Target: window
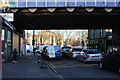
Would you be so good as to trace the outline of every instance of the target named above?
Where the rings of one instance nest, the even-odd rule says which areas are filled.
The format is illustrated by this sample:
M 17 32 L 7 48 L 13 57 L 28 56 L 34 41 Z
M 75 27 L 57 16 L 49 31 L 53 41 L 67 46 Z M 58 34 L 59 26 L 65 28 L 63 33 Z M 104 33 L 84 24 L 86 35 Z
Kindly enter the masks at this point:
M 103 35 L 103 31 L 104 30 L 100 29 L 100 37 L 104 36 Z
M 88 51 L 87 54 L 99 54 L 101 52 L 98 50 L 94 50 L 92 51 Z
M 95 29 L 94 32 L 94 38 L 98 37 L 95 35 L 97 35 L 97 31 Z
M 5 36 L 4 37 L 5 33 L 5 30 L 2 30 L 2 40 L 4 40 Z
M 12 32 L 8 31 L 8 36 L 7 40 L 11 41 L 11 33 Z

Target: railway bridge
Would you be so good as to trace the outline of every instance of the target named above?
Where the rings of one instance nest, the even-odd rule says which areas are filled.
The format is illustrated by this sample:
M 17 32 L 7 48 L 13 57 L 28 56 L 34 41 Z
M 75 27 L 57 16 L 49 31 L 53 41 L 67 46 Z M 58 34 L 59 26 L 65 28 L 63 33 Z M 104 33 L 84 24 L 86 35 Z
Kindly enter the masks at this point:
M 113 36 L 113 40 L 115 40 L 119 41 L 119 29 L 118 29 L 120 25 L 120 0 L 3 0 L 1 1 L 0 2 L 0 9 L 1 13 L 12 13 L 14 16 L 13 20 L 14 19 L 11 23 L 16 29 L 16 31 L 22 35 L 24 34 L 24 30 L 45 29 L 113 29 Z M 112 42 L 115 42 L 115 46 L 120 44 L 117 43 L 119 42 L 114 41 Z M 0 33 L 2 29 L 2 25 L 0 25 Z M 0 47 L 1 45 L 1 38 L 0 40 Z M 2 68 L 0 67 L 1 68 L 0 71 L 2 71 Z M 1 37 L 1 33 L 0 35 Z M 1 50 L 1 46 L 0 48 Z M 2 22 L 2 19 L 1 20 Z M 114 43 L 113 44 L 114 46 Z M 1 64 L 2 66 L 2 63 Z

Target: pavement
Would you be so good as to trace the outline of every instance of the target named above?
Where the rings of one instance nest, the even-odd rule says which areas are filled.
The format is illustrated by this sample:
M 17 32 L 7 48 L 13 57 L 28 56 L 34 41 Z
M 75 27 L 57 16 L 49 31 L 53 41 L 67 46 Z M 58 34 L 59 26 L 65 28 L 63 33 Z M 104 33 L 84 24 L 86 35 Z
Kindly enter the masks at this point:
M 24 55 L 18 59 L 18 63 L 12 64 L 14 63 L 10 62 L 3 63 L 3 79 L 1 80 L 94 80 L 98 79 L 111 80 L 119 80 L 120 78 L 120 76 L 117 74 L 113 72 L 105 70 L 102 70 L 98 68 L 97 64 L 83 64 L 83 63 L 78 61 L 74 59 L 65 59 L 67 58 L 57 59 L 45 60 L 48 64 L 52 66 L 52 69 L 48 67 L 46 68 L 41 68 L 42 65 L 43 67 L 43 63 L 37 63 L 38 59 L 39 61 L 41 57 L 37 57 L 39 56 L 37 55 L 34 56 L 32 53 L 28 53 Z M 56 71 L 57 73 L 54 72 Z
M 49 80 L 56 78 L 60 78 L 52 72 L 49 68 L 42 68 L 40 67 L 44 64 L 40 63 L 37 63 L 37 61 L 41 58 L 37 56 L 39 55 L 33 55 L 32 53 L 28 53 L 19 58 L 17 63 L 8 62 L 4 63 L 3 64 L 3 80 L 7 79 L 8 77 L 8 79 L 15 78 L 13 79 L 18 78 L 16 79 L 20 78 L 18 79 L 23 78 L 21 79 L 25 78 L 28 79 L 26 78 L 30 78 L 37 79 L 35 78 L 40 79 L 45 79 L 43 78 L 47 79 L 51 79 Z

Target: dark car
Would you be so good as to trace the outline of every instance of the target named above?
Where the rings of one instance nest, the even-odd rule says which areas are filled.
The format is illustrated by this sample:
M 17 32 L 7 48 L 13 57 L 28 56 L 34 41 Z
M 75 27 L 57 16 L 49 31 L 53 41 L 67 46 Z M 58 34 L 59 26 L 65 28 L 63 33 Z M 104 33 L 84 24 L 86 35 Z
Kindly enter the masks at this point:
M 62 56 L 64 57 L 68 57 L 69 52 L 70 54 L 71 47 L 62 47 Z
M 120 52 L 116 51 L 110 53 L 99 61 L 99 68 L 102 69 L 110 69 L 115 71 L 119 73 L 120 75 Z

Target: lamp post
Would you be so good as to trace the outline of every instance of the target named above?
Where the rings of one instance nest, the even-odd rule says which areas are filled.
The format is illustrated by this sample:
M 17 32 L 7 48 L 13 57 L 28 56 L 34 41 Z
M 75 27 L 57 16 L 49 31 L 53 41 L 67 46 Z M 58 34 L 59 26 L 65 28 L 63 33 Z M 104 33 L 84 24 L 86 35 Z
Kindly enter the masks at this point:
M 35 39 L 34 38 L 35 34 L 34 36 L 35 32 L 35 30 L 33 30 L 33 41 L 32 42 L 33 48 L 34 50 Z

